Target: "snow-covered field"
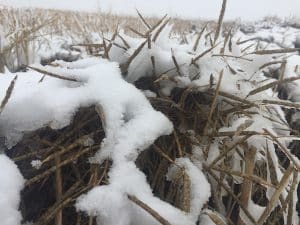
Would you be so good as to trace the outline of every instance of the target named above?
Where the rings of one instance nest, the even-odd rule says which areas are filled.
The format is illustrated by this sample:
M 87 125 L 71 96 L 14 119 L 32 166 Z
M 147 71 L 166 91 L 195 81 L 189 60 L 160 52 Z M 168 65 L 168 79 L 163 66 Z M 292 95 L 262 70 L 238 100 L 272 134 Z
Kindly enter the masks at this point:
M 109 12 L 120 15 L 135 15 L 136 13 L 135 9 L 139 9 L 145 15 L 158 17 L 166 13 L 173 17 L 179 17 L 189 19 L 210 19 L 217 20 L 220 6 L 223 0 L 215 0 L 211 1 L 207 4 L 206 0 L 172 0 L 172 3 L 168 0 L 154 0 L 150 1 L 144 0 L 91 0 L 87 1 L 83 0 L 6 0 L 0 0 L 0 6 L 2 5 L 14 7 L 34 7 L 48 9 L 75 10 L 89 12 Z M 257 20 L 265 16 L 276 15 L 283 17 L 288 17 L 300 15 L 300 4 L 298 0 L 263 0 L 265 1 L 257 0 L 248 1 L 232 0 L 227 2 L 227 8 L 225 18 L 227 20 L 233 20 L 239 18 L 243 18 L 243 20 Z
M 12 158 L 7 157 L 26 136 L 44 127 L 59 130 L 69 126 L 79 109 L 94 106 L 102 121 L 102 128 L 105 134 L 100 146 L 92 157 L 86 156 L 85 160 L 102 167 L 109 160 L 111 164 L 105 174 L 105 182 L 81 193 L 67 206 L 97 218 L 97 225 L 139 225 L 170 224 L 174 225 L 241 224 L 289 224 L 299 224 L 299 218 L 296 210 L 300 163 L 299 150 L 291 147 L 300 138 L 298 125 L 300 120 L 300 58 L 299 54 L 300 40 L 300 21 L 280 21 L 272 19 L 251 23 L 233 24 L 233 29 L 215 29 L 196 25 L 190 30 L 182 33 L 174 32 L 168 17 L 147 22 L 140 18 L 141 28 L 132 35 L 120 25 L 113 29 L 99 31 L 101 24 L 87 14 L 81 22 L 74 13 L 71 20 L 67 15 L 63 23 L 53 14 L 40 11 L 40 18 L 21 11 L 15 11 L 12 18 L 9 11 L 3 12 L 0 33 L 1 47 L 0 76 L 0 132 L 1 140 L 0 171 L 0 217 L 3 225 L 40 224 L 36 221 L 23 221 L 18 205 L 21 201 L 20 191 L 27 185 L 22 175 L 24 171 L 18 169 Z M 140 157 L 157 145 L 156 140 L 163 137 L 172 138 L 170 150 L 155 147 L 161 160 L 165 160 L 166 173 L 162 175 L 168 185 L 178 184 L 177 200 L 158 195 L 150 176 L 160 169 L 140 168 L 136 163 Z M 40 168 L 47 168 L 46 159 L 33 155 L 28 159 L 35 168 L 35 174 L 39 174 Z M 154 101 L 171 103 L 166 110 L 158 108 Z M 47 221 L 48 225 L 56 215 L 56 224 L 58 212 L 54 210 Z M 205 117 L 205 123 L 197 124 L 200 117 Z M 199 99 L 199 95 L 207 95 L 208 100 Z M 95 141 L 91 140 L 84 146 L 93 146 Z M 141 88 L 138 84 L 142 82 L 148 87 Z M 57 152 L 64 148 L 54 145 Z M 167 114 L 168 110 L 173 111 L 175 115 Z M 79 225 L 86 221 L 76 220 Z M 77 159 L 71 162 L 76 165 Z

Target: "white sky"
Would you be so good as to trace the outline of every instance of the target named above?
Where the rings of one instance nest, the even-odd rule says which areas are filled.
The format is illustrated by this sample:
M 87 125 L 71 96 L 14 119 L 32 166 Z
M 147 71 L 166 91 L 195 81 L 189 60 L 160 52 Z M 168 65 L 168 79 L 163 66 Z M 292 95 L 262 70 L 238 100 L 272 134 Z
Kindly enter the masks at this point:
M 167 12 L 171 16 L 177 16 L 187 18 L 203 18 L 216 19 L 218 16 L 222 2 L 222 0 L 0 0 L 0 4 L 19 7 L 28 7 L 33 6 L 45 8 L 67 9 L 74 10 L 95 11 L 101 9 L 102 11 L 125 14 L 135 14 L 135 8 L 139 9 L 143 14 L 150 15 L 156 15 L 160 16 Z M 240 18 L 244 20 L 252 20 L 261 18 L 268 15 L 276 15 L 282 17 L 286 17 L 295 16 L 300 17 L 300 0 L 228 0 L 227 10 L 225 15 L 225 19 L 231 19 Z

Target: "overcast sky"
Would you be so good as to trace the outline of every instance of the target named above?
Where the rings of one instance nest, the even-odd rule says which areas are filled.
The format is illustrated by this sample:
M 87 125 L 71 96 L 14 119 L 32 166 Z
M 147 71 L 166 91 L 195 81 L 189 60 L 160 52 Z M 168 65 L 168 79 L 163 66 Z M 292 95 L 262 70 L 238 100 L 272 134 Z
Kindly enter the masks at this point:
M 176 16 L 195 19 L 200 18 L 206 18 L 213 19 L 217 18 L 219 13 L 222 2 L 222 0 L 0 0 L 0 4 L 5 5 L 25 7 L 35 6 L 37 7 L 65 9 L 91 11 L 102 10 L 102 11 L 125 14 L 131 14 L 135 13 L 135 8 L 139 9 L 143 14 L 150 15 L 157 15 L 162 16 L 165 12 L 172 16 Z M 253 20 L 261 18 L 268 15 L 276 15 L 282 17 L 286 17 L 295 16 L 300 17 L 300 0 L 228 0 L 228 4 L 225 19 L 231 19 L 240 18 L 244 20 Z

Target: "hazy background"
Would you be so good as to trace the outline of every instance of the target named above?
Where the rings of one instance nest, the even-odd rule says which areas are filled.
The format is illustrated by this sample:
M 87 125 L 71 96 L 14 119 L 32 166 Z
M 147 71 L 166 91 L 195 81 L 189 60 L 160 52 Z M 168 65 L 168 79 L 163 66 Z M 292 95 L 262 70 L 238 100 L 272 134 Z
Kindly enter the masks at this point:
M 0 0 L 0 5 L 7 5 L 15 7 L 30 7 L 32 6 L 46 8 L 67 9 L 72 10 L 95 11 L 102 11 L 123 14 L 135 14 L 135 8 L 139 9 L 143 14 L 150 15 L 156 15 L 160 16 L 165 13 L 167 13 L 171 16 L 176 16 L 193 19 L 197 18 L 216 19 L 218 16 L 222 2 L 222 0 L 139 0 Z M 300 0 L 228 0 L 228 5 L 225 17 L 225 19 L 231 19 L 240 18 L 244 20 L 255 20 L 263 17 L 276 15 L 282 17 L 288 17 L 295 16 L 300 17 Z

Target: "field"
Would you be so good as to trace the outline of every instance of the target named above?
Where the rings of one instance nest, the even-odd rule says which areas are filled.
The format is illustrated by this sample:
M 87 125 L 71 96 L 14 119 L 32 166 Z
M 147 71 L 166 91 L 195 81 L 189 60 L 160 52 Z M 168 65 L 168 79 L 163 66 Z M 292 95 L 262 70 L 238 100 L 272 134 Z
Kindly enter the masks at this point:
M 274 17 L 269 17 L 257 22 L 223 21 L 226 5 L 224 0 L 218 21 L 195 21 L 170 18 L 166 14 L 159 18 L 144 17 L 138 10 L 136 17 L 123 17 L 110 14 L 98 14 L 38 9 L 0 9 L 0 167 L 0 217 L 3 225 L 67 225 L 196 225 L 250 224 L 261 225 L 299 225 L 299 195 L 300 143 L 300 20 L 296 18 L 282 19 Z

